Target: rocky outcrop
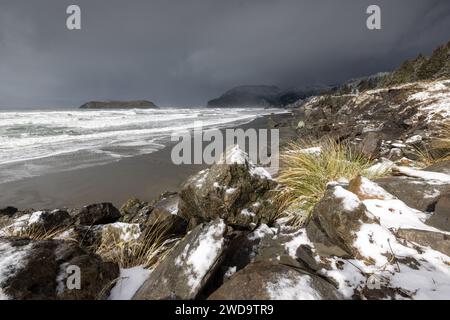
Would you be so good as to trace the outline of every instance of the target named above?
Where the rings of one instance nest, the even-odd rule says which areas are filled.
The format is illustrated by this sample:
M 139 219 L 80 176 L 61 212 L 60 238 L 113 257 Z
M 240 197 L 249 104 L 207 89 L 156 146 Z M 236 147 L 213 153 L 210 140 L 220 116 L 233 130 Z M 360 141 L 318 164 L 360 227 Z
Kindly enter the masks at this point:
M 108 294 L 112 281 L 119 276 L 119 269 L 116 264 L 103 262 L 98 256 L 89 253 L 79 247 L 74 243 L 54 240 L 40 241 L 12 238 L 0 238 L 0 298 L 9 299 L 40 299 L 61 299 L 92 300 L 101 298 Z M 80 283 L 79 288 L 75 280 L 68 277 L 75 274 L 73 270 L 80 270 Z
M 137 100 L 135 101 L 91 101 L 84 104 L 79 109 L 158 109 L 158 107 L 152 102 L 144 100 Z
M 225 220 L 227 224 L 241 228 L 248 228 L 253 224 L 267 223 L 273 220 L 276 210 L 271 201 L 269 194 L 277 185 L 263 168 L 258 168 L 248 160 L 248 156 L 243 153 L 238 147 L 233 147 L 226 152 L 218 163 L 192 177 L 183 185 L 180 195 L 179 210 L 178 214 L 189 222 L 191 227 L 203 222 L 211 221 L 219 217 Z
M 169 254 L 152 272 L 150 276 L 132 299 L 141 300 L 178 299 L 190 300 L 199 296 L 206 285 L 220 264 L 220 261 L 227 244 L 224 238 L 227 228 L 222 219 L 217 219 L 207 224 L 199 225 L 193 230 L 181 241 L 177 244 Z

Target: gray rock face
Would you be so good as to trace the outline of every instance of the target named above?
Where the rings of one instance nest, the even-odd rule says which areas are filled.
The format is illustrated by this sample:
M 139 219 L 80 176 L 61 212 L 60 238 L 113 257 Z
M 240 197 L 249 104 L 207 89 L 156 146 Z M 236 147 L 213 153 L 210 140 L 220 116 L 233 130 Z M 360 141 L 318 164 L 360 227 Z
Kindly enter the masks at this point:
M 246 159 L 243 163 L 225 164 L 217 164 L 208 169 L 203 171 L 189 179 L 183 186 L 180 194 L 179 215 L 190 222 L 191 227 L 199 223 L 212 220 L 218 217 L 224 219 L 228 225 L 248 228 L 253 223 L 259 224 L 264 223 L 268 223 L 273 219 L 276 209 L 270 201 L 269 194 L 277 185 L 274 181 L 257 173 L 253 172 L 254 168 Z
M 359 256 L 359 252 L 353 247 L 354 237 L 354 232 L 358 231 L 362 223 L 371 223 L 373 222 L 366 213 L 367 209 L 359 200 L 356 195 L 346 190 L 339 186 L 337 186 L 328 190 L 325 195 L 313 210 L 312 217 L 313 225 L 307 227 L 307 232 L 314 239 L 319 239 L 318 233 L 327 236 L 318 243 L 327 248 L 332 248 L 337 247 L 342 249 L 346 252 L 351 253 L 355 256 Z M 318 229 L 314 231 L 313 227 Z
M 116 222 L 121 216 L 121 212 L 110 203 L 101 203 L 99 204 L 95 204 L 89 205 L 85 207 L 78 213 L 77 218 L 80 225 L 84 225 L 88 226 L 93 225 L 106 224 Z
M 175 247 L 165 259 L 156 267 L 140 289 L 138 290 L 133 299 L 138 300 L 150 300 L 173 299 L 191 300 L 199 296 L 202 290 L 220 265 L 221 256 L 226 248 L 226 243 L 224 236 L 227 230 L 223 220 L 218 219 L 208 224 L 200 225 L 193 230 L 180 242 Z
M 52 240 L 42 241 L 34 241 L 23 239 L 2 238 L 0 242 L 0 255 L 2 259 L 0 271 L 0 297 L 8 299 L 52 299 L 64 299 L 91 300 L 101 298 L 101 294 L 107 294 L 109 284 L 120 275 L 118 265 L 103 262 L 98 256 L 88 253 L 72 242 L 68 242 Z M 76 266 L 80 268 L 81 278 L 81 288 L 70 290 L 66 285 L 68 278 L 71 274 L 66 272 L 68 266 Z
M 435 211 L 433 215 L 426 222 L 427 224 L 436 228 L 450 232 L 450 192 L 445 194 L 441 195 L 435 207 Z
M 137 100 L 135 101 L 91 101 L 84 104 L 79 109 L 157 109 L 158 107 L 152 102 L 144 100 Z
M 378 157 L 380 150 L 382 142 L 382 136 L 380 133 L 374 132 L 369 132 L 364 138 L 358 146 L 357 149 L 360 153 L 368 158 L 373 159 Z
M 423 230 L 407 229 L 399 229 L 397 232 L 397 236 L 398 236 L 409 241 L 411 241 L 426 247 L 430 247 L 435 250 L 443 253 L 450 256 L 450 236 L 444 233 L 432 232 Z
M 430 184 L 423 180 L 418 178 L 393 176 L 373 180 L 381 187 L 404 202 L 410 207 L 420 210 L 420 211 L 433 212 L 435 209 L 436 204 L 441 194 L 446 192 L 450 192 L 450 185 L 440 185 Z
M 147 220 L 153 208 L 148 202 L 143 201 L 134 198 L 129 200 L 121 207 L 120 211 L 122 216 L 120 220 L 127 223 L 135 223 L 144 224 Z
M 232 278 L 210 296 L 208 300 L 273 300 L 277 299 L 284 300 L 334 300 L 342 298 L 333 285 L 325 280 L 315 275 L 308 274 L 301 270 L 284 265 L 271 262 L 258 262 L 251 264 L 231 277 Z

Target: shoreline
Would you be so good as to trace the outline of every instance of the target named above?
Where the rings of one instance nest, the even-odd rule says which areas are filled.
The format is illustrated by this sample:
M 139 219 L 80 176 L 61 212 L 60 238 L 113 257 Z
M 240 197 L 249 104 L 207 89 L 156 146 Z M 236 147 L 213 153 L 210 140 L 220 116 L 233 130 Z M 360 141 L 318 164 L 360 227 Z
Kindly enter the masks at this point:
M 170 143 L 162 149 L 149 154 L 122 159 L 116 162 L 95 166 L 67 171 L 51 173 L 0 184 L 0 207 L 13 206 L 22 210 L 30 208 L 38 209 L 71 208 L 81 207 L 93 203 L 110 202 L 119 207 L 129 199 L 136 198 L 145 201 L 150 201 L 166 191 L 179 191 L 182 182 L 192 175 L 208 167 L 206 164 L 198 165 L 174 165 L 171 161 L 170 156 L 174 143 Z M 273 120 L 288 117 L 290 112 L 285 113 L 261 116 L 245 124 L 227 127 L 221 130 L 232 128 L 240 128 L 269 129 Z

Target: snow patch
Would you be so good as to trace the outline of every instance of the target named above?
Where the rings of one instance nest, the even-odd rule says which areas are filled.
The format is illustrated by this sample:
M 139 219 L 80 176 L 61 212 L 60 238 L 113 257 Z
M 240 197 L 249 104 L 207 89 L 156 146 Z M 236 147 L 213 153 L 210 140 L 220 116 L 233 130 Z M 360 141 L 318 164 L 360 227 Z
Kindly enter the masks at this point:
M 192 292 L 196 291 L 204 277 L 218 257 L 224 244 L 223 234 L 226 226 L 222 219 L 218 224 L 214 224 L 203 230 L 201 232 L 197 240 L 192 245 L 187 245 L 182 254 L 176 259 L 175 264 L 182 266 L 184 262 L 187 266 L 185 271 L 188 276 L 188 284 L 191 288 Z M 189 250 L 192 246 L 193 250 Z
M 351 211 L 355 210 L 360 206 L 361 202 L 357 196 L 353 193 L 345 189 L 340 186 L 336 186 L 334 189 L 334 196 L 342 200 L 342 202 L 343 206 L 346 211 Z
M 419 170 L 407 167 L 395 167 L 396 171 L 397 170 L 401 173 L 407 176 L 418 178 L 425 180 L 430 184 L 450 184 L 450 175 L 445 174 L 443 173 L 420 170 Z
M 151 270 L 146 269 L 142 266 L 138 266 L 133 268 L 123 269 L 120 270 L 120 276 L 117 283 L 112 289 L 110 293 L 109 300 L 131 300 L 134 295 L 137 291 L 143 284 L 147 280 L 151 273 Z
M 293 273 L 289 273 L 293 278 L 281 277 L 275 282 L 270 282 L 266 284 L 266 289 L 269 296 L 271 300 L 321 300 L 322 298 L 320 294 L 311 286 L 311 277 L 307 275 L 294 275 Z
M 11 246 L 8 242 L 4 241 L 0 241 L 0 300 L 6 300 L 10 299 L 3 290 L 4 283 L 11 277 L 13 277 L 20 269 L 24 267 L 28 253 L 29 249 L 31 248 L 31 244 L 23 247 L 17 247 Z

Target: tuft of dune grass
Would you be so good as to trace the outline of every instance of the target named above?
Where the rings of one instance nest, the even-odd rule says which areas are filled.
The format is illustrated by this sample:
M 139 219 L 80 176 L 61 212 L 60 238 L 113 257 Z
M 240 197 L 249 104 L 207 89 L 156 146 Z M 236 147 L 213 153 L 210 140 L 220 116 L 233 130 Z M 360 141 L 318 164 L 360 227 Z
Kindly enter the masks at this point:
M 142 266 L 146 268 L 152 268 L 167 255 L 179 239 L 170 234 L 168 231 L 169 226 L 161 221 L 157 222 L 146 228 L 144 232 L 138 239 L 130 241 L 124 241 L 116 236 L 114 236 L 106 242 L 103 242 L 96 248 L 95 253 L 102 257 L 106 261 L 116 262 L 121 268 L 130 268 L 138 266 Z
M 42 226 L 36 225 L 31 225 L 27 226 L 18 228 L 14 226 L 6 227 L 8 226 L 2 228 L 2 235 L 6 237 L 14 237 L 23 238 L 27 239 L 40 241 L 41 240 L 48 240 L 53 239 L 57 237 L 63 233 L 71 229 L 72 226 L 55 227 L 50 229 L 43 228 Z
M 279 193 L 275 196 L 279 209 L 280 217 L 287 219 L 294 227 L 301 227 L 310 217 L 314 207 L 324 195 L 329 182 L 344 179 L 350 180 L 362 174 L 371 178 L 371 174 L 367 169 L 372 165 L 372 161 L 357 153 L 351 146 L 346 143 L 340 143 L 328 138 L 318 144 L 307 142 L 299 142 L 290 143 L 287 148 L 280 154 L 281 169 L 277 180 L 283 187 Z M 321 149 L 320 153 L 311 153 L 305 152 L 305 149 L 319 145 Z

